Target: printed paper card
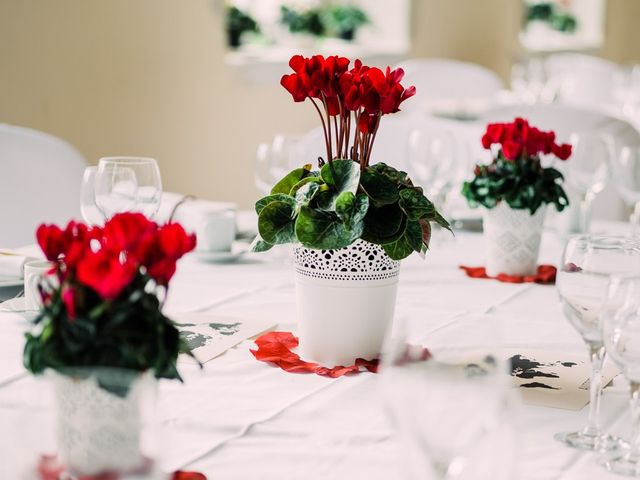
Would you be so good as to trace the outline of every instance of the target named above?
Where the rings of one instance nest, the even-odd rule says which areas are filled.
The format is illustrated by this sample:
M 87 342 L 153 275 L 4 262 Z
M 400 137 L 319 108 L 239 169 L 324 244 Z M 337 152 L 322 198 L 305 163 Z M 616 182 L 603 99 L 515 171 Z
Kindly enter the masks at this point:
M 520 391 L 523 401 L 528 404 L 572 410 L 579 410 L 589 403 L 589 390 L 591 367 L 586 353 L 545 350 L 511 349 L 503 351 L 511 369 L 511 374 L 515 385 Z M 609 384 L 620 371 L 610 362 L 606 362 L 603 371 L 603 385 Z
M 185 339 L 200 362 L 205 363 L 220 355 L 245 340 L 254 337 L 275 327 L 275 323 L 263 320 L 239 318 L 205 313 L 185 313 L 181 314 L 174 314 L 173 318 L 177 325 L 182 337 Z M 186 355 L 179 356 L 179 362 L 194 362 L 191 358 Z

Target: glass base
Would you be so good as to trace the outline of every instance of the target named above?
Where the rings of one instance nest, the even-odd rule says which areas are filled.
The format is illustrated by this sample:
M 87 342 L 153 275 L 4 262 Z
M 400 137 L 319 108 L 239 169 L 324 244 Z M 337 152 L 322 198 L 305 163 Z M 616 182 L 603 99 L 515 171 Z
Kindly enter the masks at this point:
M 632 457 L 628 455 L 621 455 L 600 460 L 598 463 L 603 466 L 609 471 L 613 473 L 635 477 L 640 477 L 640 462 L 638 457 Z
M 621 439 L 605 434 L 587 434 L 581 431 L 580 432 L 560 433 L 554 435 L 554 439 L 572 448 L 585 451 L 606 452 L 614 452 L 624 448 L 625 444 Z

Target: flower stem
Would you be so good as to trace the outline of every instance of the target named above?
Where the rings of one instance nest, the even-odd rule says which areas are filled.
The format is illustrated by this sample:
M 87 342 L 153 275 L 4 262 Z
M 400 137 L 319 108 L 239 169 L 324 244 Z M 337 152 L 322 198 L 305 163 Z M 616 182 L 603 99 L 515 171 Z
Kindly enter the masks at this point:
M 325 144 L 326 149 L 327 153 L 327 161 L 331 161 L 331 148 L 329 143 L 327 131 L 327 127 L 323 116 L 317 104 L 313 98 L 309 97 L 319 116 L 321 121 L 324 134 Z

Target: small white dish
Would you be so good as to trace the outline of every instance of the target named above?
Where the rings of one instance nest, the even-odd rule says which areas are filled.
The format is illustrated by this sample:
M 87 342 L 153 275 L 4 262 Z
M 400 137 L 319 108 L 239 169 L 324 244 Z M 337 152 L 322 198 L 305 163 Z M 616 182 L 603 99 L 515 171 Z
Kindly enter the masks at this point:
M 1 302 L 0 303 L 0 313 L 14 313 L 19 315 L 28 322 L 30 322 L 35 319 L 38 314 L 39 310 L 33 310 L 27 309 L 25 297 L 17 297 Z
M 233 243 L 230 251 L 195 251 L 190 254 L 195 258 L 203 262 L 212 263 L 230 263 L 236 261 L 249 251 L 249 244 L 244 242 L 236 242 Z
M 13 287 L 22 286 L 24 282 L 22 278 L 18 277 L 13 278 L 9 277 L 0 277 L 0 288 L 5 287 Z

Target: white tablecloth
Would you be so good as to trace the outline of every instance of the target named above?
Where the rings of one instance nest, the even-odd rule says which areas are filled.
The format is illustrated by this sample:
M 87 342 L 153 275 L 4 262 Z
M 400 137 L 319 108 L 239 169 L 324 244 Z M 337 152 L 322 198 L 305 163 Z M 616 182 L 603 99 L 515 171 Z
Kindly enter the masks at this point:
M 163 462 L 166 469 L 184 468 L 202 471 L 211 479 L 389 479 L 398 477 L 401 452 L 382 409 L 377 389 L 378 375 L 367 373 L 335 379 L 303 374 L 290 374 L 255 360 L 249 351 L 253 344 L 249 340 L 207 364 L 203 372 L 186 365 L 181 369 L 187 383 L 163 381 L 160 393 L 160 414 L 164 447 Z M 505 284 L 488 280 L 468 279 L 457 265 L 482 265 L 483 257 L 481 235 L 459 232 L 455 239 L 443 238 L 435 242 L 425 261 L 413 257 L 403 262 L 396 315 L 409 317 L 426 331 L 469 314 L 486 313 L 502 325 L 504 341 L 511 346 L 586 352 L 582 341 L 561 313 L 555 287 L 530 284 Z M 283 262 L 270 261 L 268 256 L 249 255 L 236 264 L 206 264 L 187 257 L 181 263 L 170 292 L 169 311 L 203 310 L 244 318 L 267 318 L 278 324 L 278 330 L 295 330 L 295 305 L 292 267 Z M 519 479 L 544 480 L 549 479 L 576 480 L 617 478 L 596 465 L 596 456 L 568 449 L 553 440 L 553 433 L 583 428 L 588 409 L 577 412 L 524 405 L 520 413 Z M 34 430 L 30 404 L 38 383 L 21 368 L 22 335 L 27 323 L 18 314 L 0 313 L 0 479 L 13 479 L 10 468 L 28 449 Z M 628 434 L 627 389 L 618 380 L 604 394 L 601 423 L 613 433 Z M 549 232 L 543 239 L 541 262 L 554 263 L 559 259 L 562 241 Z M 499 461 L 501 453 L 495 452 L 495 461 Z M 607 224 L 597 228 L 611 230 Z

